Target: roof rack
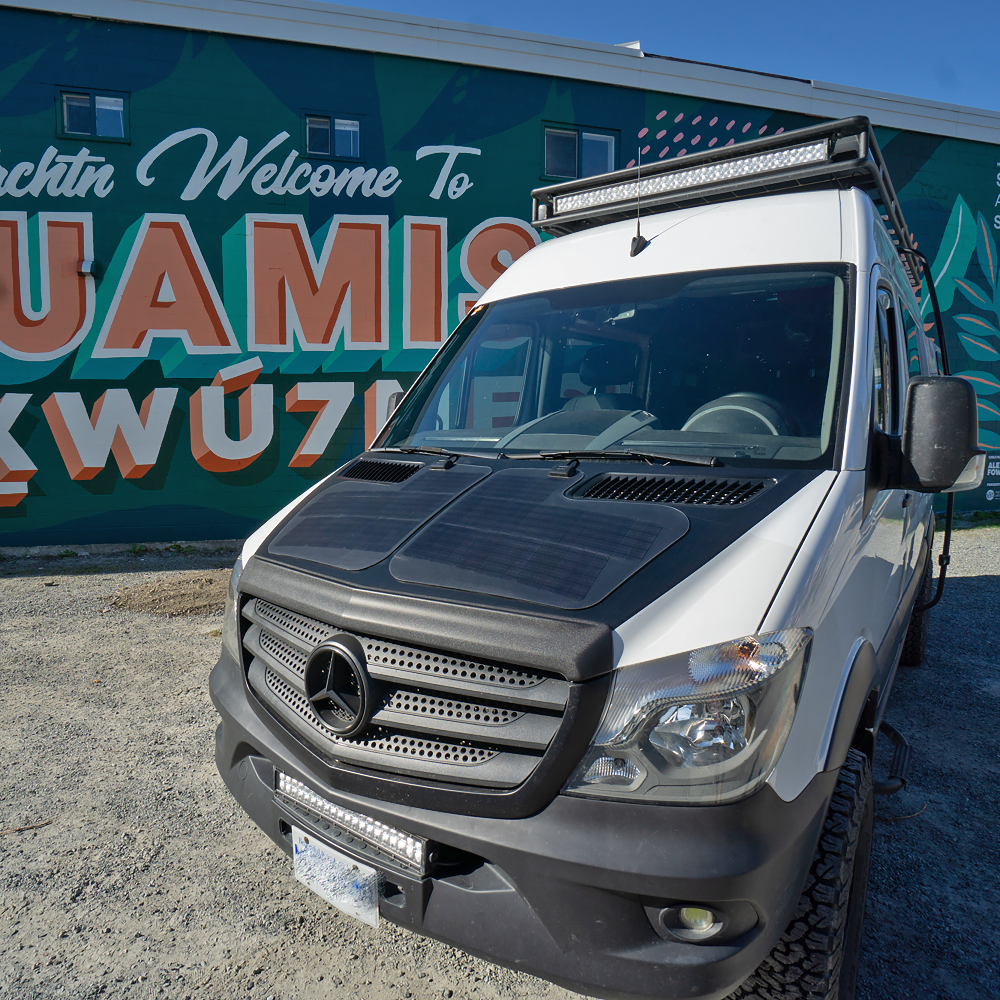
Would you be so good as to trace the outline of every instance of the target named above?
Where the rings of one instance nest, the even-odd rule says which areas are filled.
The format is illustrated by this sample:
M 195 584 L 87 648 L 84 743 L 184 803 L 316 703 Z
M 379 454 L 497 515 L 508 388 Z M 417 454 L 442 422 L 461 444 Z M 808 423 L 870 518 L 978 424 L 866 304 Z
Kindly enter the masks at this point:
M 642 216 L 694 204 L 704 204 L 799 190 L 860 187 L 872 195 L 914 287 L 920 287 L 920 276 L 913 257 L 905 251 L 915 248 L 868 117 L 856 116 L 642 166 L 638 187 L 639 167 L 631 167 L 614 172 L 534 189 L 532 226 L 549 234 L 562 235 L 637 216 L 637 198 Z

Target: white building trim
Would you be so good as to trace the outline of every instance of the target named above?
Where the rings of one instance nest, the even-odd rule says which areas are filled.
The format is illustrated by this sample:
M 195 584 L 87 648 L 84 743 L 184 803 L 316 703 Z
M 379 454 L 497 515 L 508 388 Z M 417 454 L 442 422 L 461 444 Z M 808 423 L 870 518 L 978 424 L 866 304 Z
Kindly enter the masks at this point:
M 651 91 L 745 104 L 831 118 L 862 114 L 878 125 L 950 137 L 1000 144 L 1000 113 L 816 81 L 810 81 L 657 56 L 645 58 L 641 49 L 329 4 L 312 0 L 213 0 L 197 3 L 187 0 L 23 0 L 16 7 L 73 15 L 369 51 L 603 83 Z

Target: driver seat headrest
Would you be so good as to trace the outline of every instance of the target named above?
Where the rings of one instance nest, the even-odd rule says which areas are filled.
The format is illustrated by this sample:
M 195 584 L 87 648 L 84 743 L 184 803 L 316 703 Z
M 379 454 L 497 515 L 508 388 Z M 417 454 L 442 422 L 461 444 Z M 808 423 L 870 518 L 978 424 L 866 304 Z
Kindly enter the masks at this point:
M 635 351 L 627 345 L 615 343 L 595 345 L 588 349 L 580 364 L 579 377 L 583 384 L 592 387 L 612 385 L 621 385 L 634 382 L 637 374 L 637 363 Z

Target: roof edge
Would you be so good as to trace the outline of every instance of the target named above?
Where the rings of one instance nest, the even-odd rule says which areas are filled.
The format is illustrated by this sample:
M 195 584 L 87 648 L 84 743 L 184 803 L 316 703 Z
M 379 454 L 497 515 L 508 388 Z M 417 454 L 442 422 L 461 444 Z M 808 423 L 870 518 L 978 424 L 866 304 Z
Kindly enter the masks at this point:
M 765 73 L 661 56 L 646 60 L 641 49 L 304 0 L 94 0 L 23 0 L 4 6 L 51 13 L 337 47 L 501 69 L 765 107 L 827 118 L 841 118 L 863 113 L 876 125 L 1000 145 L 1000 112 Z

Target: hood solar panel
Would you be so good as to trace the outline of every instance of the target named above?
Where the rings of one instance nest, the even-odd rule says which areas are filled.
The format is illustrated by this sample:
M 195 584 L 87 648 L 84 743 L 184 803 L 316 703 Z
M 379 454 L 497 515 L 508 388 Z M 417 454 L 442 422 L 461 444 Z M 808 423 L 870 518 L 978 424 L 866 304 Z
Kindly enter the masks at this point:
M 771 482 L 766 480 L 740 480 L 697 477 L 675 477 L 639 475 L 609 474 L 597 480 L 582 492 L 576 494 L 577 498 L 641 502 L 727 506 L 742 504 L 765 490 Z
M 339 475 L 345 478 L 365 481 L 397 484 L 403 482 L 422 468 L 424 463 L 417 463 L 364 459 L 360 459 Z
M 690 525 L 686 515 L 672 507 L 615 508 L 565 496 L 565 480 L 552 480 L 546 470 L 501 469 L 462 495 L 419 529 L 392 557 L 388 570 L 398 581 L 511 598 L 559 608 L 575 609 L 595 605 L 638 570 L 685 535 Z

